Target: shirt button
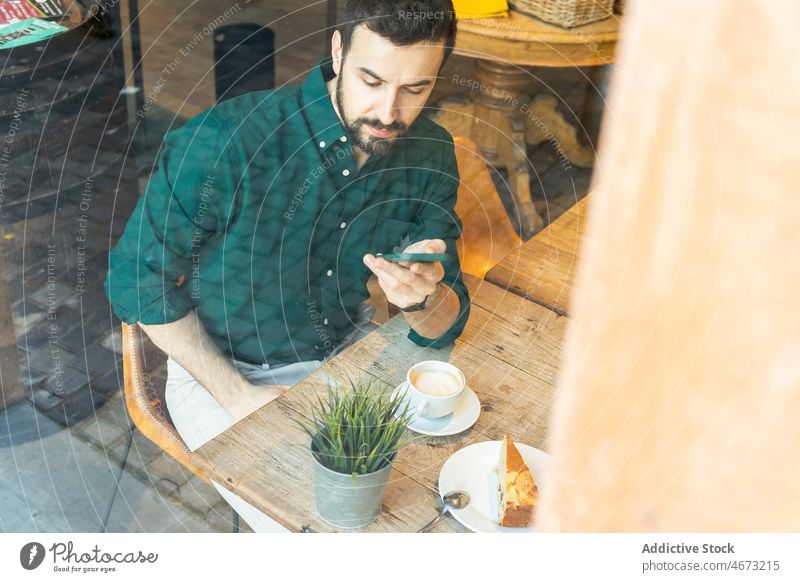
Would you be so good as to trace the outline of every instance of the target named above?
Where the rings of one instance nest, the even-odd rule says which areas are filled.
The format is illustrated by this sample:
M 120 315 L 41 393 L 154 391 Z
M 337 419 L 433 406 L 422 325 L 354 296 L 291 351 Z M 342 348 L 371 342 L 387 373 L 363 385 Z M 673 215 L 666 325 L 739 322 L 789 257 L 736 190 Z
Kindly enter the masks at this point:
M 349 169 L 344 169 L 342 172 L 342 173 L 345 177 L 349 176 L 350 172 Z
M 328 319 L 326 318 L 323 320 L 323 324 L 327 326 L 328 324 Z
M 326 274 L 328 277 L 332 276 L 333 272 L 333 271 L 329 269 L 330 270 L 327 270 Z
M 344 229 L 346 226 L 347 225 L 346 222 L 342 222 L 340 225 L 340 229 Z
M 321 141 L 320 140 L 319 145 L 320 148 L 324 148 L 326 144 L 326 142 L 325 141 Z
M 347 137 L 343 135 L 339 138 L 341 142 L 345 142 L 347 141 Z

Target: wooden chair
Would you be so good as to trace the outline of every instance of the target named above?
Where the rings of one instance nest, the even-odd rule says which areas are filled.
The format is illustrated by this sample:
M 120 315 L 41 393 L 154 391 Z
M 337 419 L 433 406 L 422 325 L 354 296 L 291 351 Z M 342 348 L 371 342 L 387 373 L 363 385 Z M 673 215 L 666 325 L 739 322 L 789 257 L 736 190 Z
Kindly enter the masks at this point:
M 167 361 L 167 356 L 160 349 L 146 349 L 148 341 L 138 325 L 122 324 L 124 395 L 127 411 L 134 425 L 143 435 L 196 476 L 211 485 L 209 478 L 192 460 L 192 454 L 173 425 L 165 401 L 165 382 L 154 376 L 153 372 Z M 135 430 L 131 430 L 123 457 L 120 473 L 124 470 Z M 118 478 L 117 487 L 112 496 L 104 522 L 104 531 L 118 487 Z M 235 533 L 239 530 L 239 518 L 234 510 L 232 528 Z
M 210 485 L 210 480 L 200 468 L 195 465 L 191 458 L 191 453 L 172 423 L 165 401 L 165 383 L 152 377 L 154 370 L 166 362 L 167 356 L 161 350 L 144 350 L 147 340 L 138 325 L 122 324 L 124 391 L 126 407 L 135 426 L 142 434 L 195 475 Z

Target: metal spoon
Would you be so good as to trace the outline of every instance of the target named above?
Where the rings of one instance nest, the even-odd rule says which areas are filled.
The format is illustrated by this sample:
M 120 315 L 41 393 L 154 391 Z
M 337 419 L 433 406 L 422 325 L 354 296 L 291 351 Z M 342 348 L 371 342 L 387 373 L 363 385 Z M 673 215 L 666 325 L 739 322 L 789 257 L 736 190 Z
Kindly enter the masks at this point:
M 443 496 L 443 506 L 439 514 L 427 524 L 420 529 L 419 529 L 417 533 L 425 533 L 431 529 L 446 515 L 449 510 L 454 509 L 463 509 L 469 504 L 470 498 L 467 493 L 460 491 L 453 491 Z

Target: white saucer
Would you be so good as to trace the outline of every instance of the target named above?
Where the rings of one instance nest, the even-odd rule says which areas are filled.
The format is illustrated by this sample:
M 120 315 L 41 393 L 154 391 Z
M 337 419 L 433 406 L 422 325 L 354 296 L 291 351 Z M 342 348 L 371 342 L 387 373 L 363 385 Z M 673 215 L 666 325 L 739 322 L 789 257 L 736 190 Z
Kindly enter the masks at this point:
M 498 487 L 497 470 L 501 441 L 486 441 L 473 444 L 461 449 L 448 458 L 440 471 L 438 487 L 441 492 L 464 491 L 470 496 L 470 502 L 465 509 L 451 511 L 451 515 L 458 521 L 474 532 L 499 533 L 529 533 L 537 531 L 535 526 L 515 528 L 498 526 Z M 546 475 L 549 457 L 546 453 L 533 447 L 515 442 L 524 461 L 529 467 L 540 490 Z
M 473 390 L 467 386 L 465 386 L 460 399 L 454 411 L 449 415 L 437 419 L 419 418 L 414 415 L 408 429 L 421 434 L 435 436 L 447 436 L 457 434 L 471 428 L 479 418 L 481 407 L 479 399 Z M 407 389 L 405 380 L 395 389 L 394 393 Z

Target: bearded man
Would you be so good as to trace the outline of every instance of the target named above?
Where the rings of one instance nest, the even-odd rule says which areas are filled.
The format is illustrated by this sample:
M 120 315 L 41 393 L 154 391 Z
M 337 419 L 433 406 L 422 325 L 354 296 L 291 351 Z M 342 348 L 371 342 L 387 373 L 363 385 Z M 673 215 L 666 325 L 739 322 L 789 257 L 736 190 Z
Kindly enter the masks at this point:
M 249 93 L 214 106 L 165 136 L 157 167 L 117 246 L 110 253 L 106 292 L 117 315 L 125 322 L 138 324 L 169 357 L 166 402 L 172 421 L 192 451 L 254 410 L 276 398 L 340 350 L 373 328 L 366 281 L 374 273 L 389 302 L 405 313 L 409 334 L 396 340 L 437 348 L 451 344 L 463 329 L 469 310 L 469 297 L 461 275 L 455 243 L 462 229 L 454 210 L 459 182 L 453 140 L 447 131 L 421 115 L 455 39 L 455 20 L 451 0 L 350 0 L 345 3 L 342 26 L 332 36 L 332 54 L 312 70 L 301 85 Z M 281 530 L 272 520 L 216 483 L 217 489 L 255 530 Z M 377 255 L 394 252 L 447 254 L 449 261 L 394 263 Z

